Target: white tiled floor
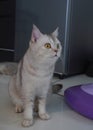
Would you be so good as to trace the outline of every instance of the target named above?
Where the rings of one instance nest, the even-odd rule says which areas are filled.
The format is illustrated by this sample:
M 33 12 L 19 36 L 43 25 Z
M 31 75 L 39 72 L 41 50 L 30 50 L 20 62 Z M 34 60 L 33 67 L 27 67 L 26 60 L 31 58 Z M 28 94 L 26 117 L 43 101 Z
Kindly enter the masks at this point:
M 50 114 L 51 115 L 51 119 L 47 121 L 42 121 L 38 118 L 36 116 L 35 120 L 35 124 L 32 126 L 28 128 L 24 128 L 21 126 L 22 114 L 18 114 L 14 113 L 13 107 L 11 104 L 10 99 L 8 93 L 8 86 L 9 76 L 0 76 L 0 130 L 19 130 L 23 129 L 28 130 L 64 130 L 93 130 L 93 121 L 82 116 L 71 109 L 65 102 L 63 97 L 57 95 L 53 95 L 49 97 L 48 96 L 47 106 L 47 110 Z M 59 82 L 63 84 L 63 90 L 59 93 L 64 93 L 64 90 L 69 87 L 73 85 L 75 85 L 85 83 L 93 83 L 93 78 L 90 78 L 84 75 L 81 75 L 72 77 L 59 81 Z

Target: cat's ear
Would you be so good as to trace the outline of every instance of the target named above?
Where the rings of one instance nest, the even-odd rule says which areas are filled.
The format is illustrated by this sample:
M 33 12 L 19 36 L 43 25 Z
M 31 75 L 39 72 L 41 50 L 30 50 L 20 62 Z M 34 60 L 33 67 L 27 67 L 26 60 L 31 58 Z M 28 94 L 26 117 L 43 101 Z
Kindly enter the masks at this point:
M 33 25 L 33 27 L 31 37 L 31 42 L 33 43 L 37 41 L 42 35 L 42 34 L 38 28 L 37 29 L 36 25 Z
M 53 36 L 58 37 L 59 31 L 59 27 L 55 28 L 57 29 L 52 33 Z

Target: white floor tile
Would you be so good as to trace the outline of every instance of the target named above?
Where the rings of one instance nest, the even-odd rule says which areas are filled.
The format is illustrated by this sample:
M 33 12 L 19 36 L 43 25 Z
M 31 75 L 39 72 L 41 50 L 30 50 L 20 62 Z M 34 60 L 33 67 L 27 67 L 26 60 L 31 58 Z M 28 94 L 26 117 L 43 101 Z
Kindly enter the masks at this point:
M 71 109 L 65 102 L 63 97 L 56 95 L 52 94 L 54 95 L 48 97 L 47 106 L 47 110 L 51 116 L 51 119 L 47 121 L 43 121 L 38 118 L 35 118 L 35 123 L 32 127 L 26 128 L 24 128 L 21 126 L 22 114 L 17 114 L 15 113 L 8 94 L 8 86 L 9 76 L 0 76 L 0 130 L 19 130 L 23 129 L 28 130 L 64 130 L 93 130 L 93 121 L 82 116 L 76 112 Z M 78 75 L 80 76 L 76 76 L 65 79 L 58 81 L 58 82 L 63 84 L 63 88 L 62 92 L 64 92 L 65 89 L 73 85 L 75 85 L 85 83 L 93 83 L 93 78 L 90 78 L 84 75 Z

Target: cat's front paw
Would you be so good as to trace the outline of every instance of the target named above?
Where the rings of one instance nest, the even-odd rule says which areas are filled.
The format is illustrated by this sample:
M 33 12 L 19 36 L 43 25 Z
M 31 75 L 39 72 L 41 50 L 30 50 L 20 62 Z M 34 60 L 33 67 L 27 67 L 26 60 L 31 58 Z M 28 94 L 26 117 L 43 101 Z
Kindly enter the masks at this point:
M 50 116 L 46 113 L 42 113 L 44 114 L 39 114 L 39 117 L 43 120 L 49 120 L 50 118 Z
M 22 126 L 25 127 L 29 127 L 33 125 L 33 119 L 24 119 L 22 122 Z

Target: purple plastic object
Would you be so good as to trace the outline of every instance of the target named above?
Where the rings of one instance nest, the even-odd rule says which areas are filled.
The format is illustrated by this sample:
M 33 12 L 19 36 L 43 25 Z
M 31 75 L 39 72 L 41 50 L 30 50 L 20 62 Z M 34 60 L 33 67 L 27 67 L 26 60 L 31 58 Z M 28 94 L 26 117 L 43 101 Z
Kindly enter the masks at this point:
M 71 87 L 65 90 L 64 95 L 66 101 L 72 109 L 73 109 L 84 116 L 88 118 L 93 119 L 93 84 L 87 84 L 83 85 L 79 85 Z

